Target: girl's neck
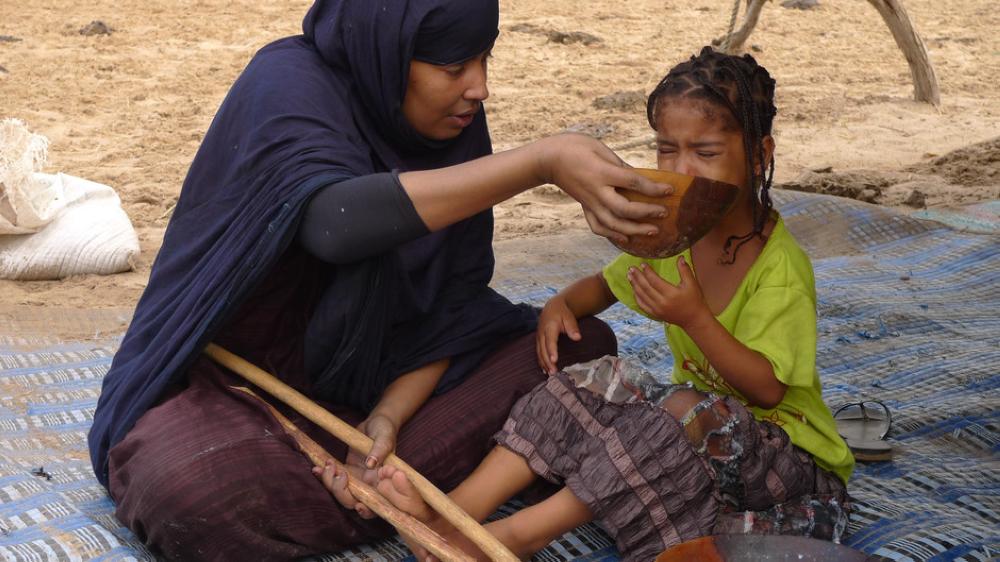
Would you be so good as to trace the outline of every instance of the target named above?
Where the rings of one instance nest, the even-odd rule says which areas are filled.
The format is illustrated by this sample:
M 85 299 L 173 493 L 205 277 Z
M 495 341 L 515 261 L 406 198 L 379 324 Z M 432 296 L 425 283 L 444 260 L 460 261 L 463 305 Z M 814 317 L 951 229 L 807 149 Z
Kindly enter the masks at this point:
M 727 240 L 734 236 L 742 237 L 754 231 L 754 221 L 753 212 L 750 205 L 738 205 L 724 216 L 696 245 L 708 248 L 718 248 L 721 253 Z
M 762 233 L 764 237 L 753 236 L 740 246 L 741 239 L 754 231 L 752 212 L 747 208 L 740 208 L 731 212 L 718 223 L 708 234 L 693 245 L 691 249 L 691 259 L 706 303 L 714 315 L 718 316 L 725 310 L 742 281 L 762 251 L 766 243 L 766 237 L 773 231 L 774 221 L 769 218 L 765 224 Z M 728 251 L 725 243 L 733 237 L 738 237 L 729 244 Z

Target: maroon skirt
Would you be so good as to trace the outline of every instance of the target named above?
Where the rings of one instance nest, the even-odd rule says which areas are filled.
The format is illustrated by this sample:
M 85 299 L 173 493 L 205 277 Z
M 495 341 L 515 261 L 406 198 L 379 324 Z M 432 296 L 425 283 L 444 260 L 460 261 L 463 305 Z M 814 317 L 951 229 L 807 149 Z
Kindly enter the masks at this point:
M 188 385 L 169 396 L 143 416 L 129 434 L 110 453 L 110 492 L 117 505 L 116 516 L 161 556 L 179 560 L 286 560 L 338 550 L 394 535 L 395 531 L 379 519 L 365 520 L 340 506 L 311 473 L 311 464 L 263 406 L 228 386 L 246 382 L 205 358 L 191 368 Z M 536 358 L 533 333 L 502 346 L 459 386 L 428 401 L 399 432 L 396 454 L 445 491 L 452 489 L 470 473 L 493 445 L 491 436 L 500 429 L 514 403 L 544 379 Z M 597 319 L 582 320 L 582 342 L 561 341 L 560 363 L 573 364 L 616 352 L 616 340 L 610 329 Z M 321 429 L 285 408 L 278 408 L 339 460 L 346 457 L 346 447 Z M 326 405 L 336 416 L 353 425 L 364 419 L 362 413 Z

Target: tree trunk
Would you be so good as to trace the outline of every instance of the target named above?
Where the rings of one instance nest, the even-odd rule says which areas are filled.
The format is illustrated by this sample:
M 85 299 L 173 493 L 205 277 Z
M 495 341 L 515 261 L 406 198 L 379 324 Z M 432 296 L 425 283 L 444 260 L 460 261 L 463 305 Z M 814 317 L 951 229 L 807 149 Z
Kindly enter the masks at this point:
M 899 0 L 868 0 L 880 14 L 889 28 L 897 44 L 902 51 L 909 65 L 914 86 L 914 98 L 918 101 L 928 102 L 936 106 L 940 105 L 940 96 L 936 76 L 930 62 L 924 43 L 917 34 L 905 9 Z
M 929 59 L 924 43 L 916 32 L 908 15 L 900 0 L 868 0 L 880 14 L 890 30 L 898 46 L 902 51 L 909 65 L 914 86 L 914 100 L 930 103 L 936 106 L 940 105 L 940 93 L 935 73 Z M 730 54 L 738 54 L 751 34 L 759 18 L 765 0 L 749 0 L 743 22 L 739 29 L 713 42 L 720 51 Z M 738 2 L 733 10 L 738 9 Z
M 723 38 L 720 43 L 718 49 L 729 54 L 737 54 L 742 50 L 743 46 L 750 36 L 757 23 L 764 4 L 766 0 L 749 0 L 744 17 L 743 22 L 739 29 Z

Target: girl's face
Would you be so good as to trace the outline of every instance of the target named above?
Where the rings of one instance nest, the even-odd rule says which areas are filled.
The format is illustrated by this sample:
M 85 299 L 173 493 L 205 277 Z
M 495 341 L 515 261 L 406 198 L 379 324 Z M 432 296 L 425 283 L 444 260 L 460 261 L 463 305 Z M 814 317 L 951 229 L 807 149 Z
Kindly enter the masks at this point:
M 475 115 L 482 107 L 482 102 L 488 98 L 487 79 L 487 62 L 491 52 L 487 51 L 462 63 L 440 66 L 415 60 L 411 61 L 408 83 L 403 102 L 403 113 L 409 123 L 418 133 L 427 138 L 437 140 L 446 140 L 456 137 L 472 122 Z
M 744 189 L 750 188 L 742 131 L 730 124 L 731 118 L 727 109 L 703 100 L 683 98 L 668 98 L 660 101 L 656 124 L 657 168 L 683 174 L 703 177 L 732 184 Z M 769 163 L 773 150 L 773 138 L 769 135 L 764 138 L 765 158 Z

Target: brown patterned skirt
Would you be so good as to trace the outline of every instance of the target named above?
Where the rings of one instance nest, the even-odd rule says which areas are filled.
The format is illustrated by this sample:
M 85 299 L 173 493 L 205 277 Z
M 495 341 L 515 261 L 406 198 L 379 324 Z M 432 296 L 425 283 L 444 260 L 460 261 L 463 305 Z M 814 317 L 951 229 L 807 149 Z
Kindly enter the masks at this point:
M 699 393 L 687 386 L 651 384 L 651 377 L 621 377 L 628 364 L 618 358 L 608 357 L 554 375 L 517 403 L 496 441 L 524 457 L 533 471 L 550 482 L 565 485 L 591 509 L 596 521 L 613 536 L 626 561 L 649 561 L 671 545 L 709 534 L 754 532 L 795 534 L 838 540 L 846 525 L 846 489 L 838 477 L 817 467 L 809 454 L 791 444 L 788 434 L 773 424 L 756 420 L 737 399 Z M 680 402 L 688 406 L 679 414 L 674 407 Z

